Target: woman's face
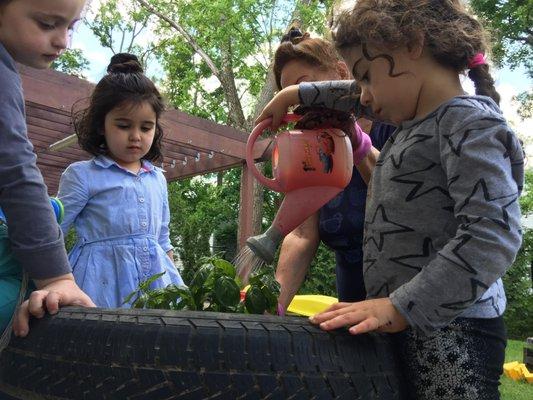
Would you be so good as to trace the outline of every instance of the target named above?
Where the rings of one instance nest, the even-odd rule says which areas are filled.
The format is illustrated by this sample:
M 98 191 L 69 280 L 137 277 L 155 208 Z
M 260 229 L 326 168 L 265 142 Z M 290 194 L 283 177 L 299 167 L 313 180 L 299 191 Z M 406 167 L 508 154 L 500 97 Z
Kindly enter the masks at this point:
M 338 61 L 336 68 L 328 68 L 312 65 L 304 61 L 296 60 L 292 60 L 283 67 L 280 78 L 282 89 L 288 86 L 303 82 L 324 81 L 333 80 L 348 79 L 348 74 L 346 64 L 343 62 Z

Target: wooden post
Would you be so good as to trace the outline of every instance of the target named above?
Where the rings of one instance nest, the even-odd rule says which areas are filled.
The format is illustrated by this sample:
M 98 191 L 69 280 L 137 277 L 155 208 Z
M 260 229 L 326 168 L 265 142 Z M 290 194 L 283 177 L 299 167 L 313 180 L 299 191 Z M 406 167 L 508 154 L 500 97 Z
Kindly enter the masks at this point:
M 238 251 L 245 245 L 247 239 L 255 234 L 254 229 L 254 178 L 250 170 L 244 162 L 242 168 L 241 177 L 240 200 L 239 212 L 238 231 Z

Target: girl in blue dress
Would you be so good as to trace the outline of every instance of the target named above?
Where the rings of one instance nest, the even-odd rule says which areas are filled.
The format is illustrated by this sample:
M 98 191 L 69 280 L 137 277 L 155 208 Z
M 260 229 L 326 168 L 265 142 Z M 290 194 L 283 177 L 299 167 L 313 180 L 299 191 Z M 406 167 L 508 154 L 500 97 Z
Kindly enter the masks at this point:
M 170 284 L 183 285 L 183 281 L 173 262 L 172 247 L 169 238 L 169 213 L 167 183 L 161 170 L 151 163 L 161 158 L 161 141 L 163 133 L 159 121 L 165 106 L 161 96 L 152 81 L 145 76 L 136 56 L 122 53 L 113 56 L 106 75 L 97 85 L 91 97 L 89 107 L 73 116 L 80 147 L 96 157 L 89 160 L 74 163 L 67 168 L 61 178 L 58 196 L 65 206 L 65 216 L 61 228 L 65 234 L 74 223 L 78 239 L 69 256 L 76 282 L 92 299 L 98 307 L 130 307 L 123 302 L 127 295 L 138 287 L 139 283 L 157 273 L 167 272 L 152 284 L 152 288 L 164 287 Z

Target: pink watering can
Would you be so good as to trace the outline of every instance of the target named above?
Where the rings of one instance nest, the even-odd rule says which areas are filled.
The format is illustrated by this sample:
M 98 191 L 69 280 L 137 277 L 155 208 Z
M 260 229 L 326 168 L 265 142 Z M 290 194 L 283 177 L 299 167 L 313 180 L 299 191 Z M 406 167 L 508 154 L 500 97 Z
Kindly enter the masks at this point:
M 271 123 L 271 119 L 267 119 L 258 124 L 252 132 L 248 140 L 246 150 L 246 161 L 252 173 L 261 184 L 275 191 L 285 193 L 284 199 L 272 224 L 265 233 L 247 239 L 247 246 L 259 257 L 268 263 L 272 263 L 277 247 L 283 238 L 343 190 L 351 180 L 353 165 L 352 145 L 349 137 L 339 129 L 327 128 L 283 131 L 275 136 L 272 157 L 273 179 L 269 179 L 261 174 L 254 163 L 253 150 L 256 140 Z M 302 117 L 287 113 L 283 120 L 285 123 L 297 121 Z

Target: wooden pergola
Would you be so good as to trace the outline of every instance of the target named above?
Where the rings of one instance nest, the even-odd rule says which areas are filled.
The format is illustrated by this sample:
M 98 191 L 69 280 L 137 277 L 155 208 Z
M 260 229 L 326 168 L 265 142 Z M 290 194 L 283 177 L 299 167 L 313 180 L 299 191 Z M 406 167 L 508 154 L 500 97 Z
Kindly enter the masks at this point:
M 52 70 L 37 70 L 19 65 L 24 90 L 29 138 L 32 142 L 37 156 L 37 163 L 44 177 L 50 195 L 56 195 L 61 174 L 70 163 L 91 158 L 92 156 L 79 148 L 76 140 L 68 139 L 74 133 L 71 116 L 72 107 L 76 102 L 86 100 L 95 86 L 90 82 Z M 241 232 L 238 242 L 242 245 L 248 236 L 252 235 L 253 179 L 245 164 L 245 147 L 248 134 L 228 126 L 218 124 L 172 109 L 164 113 L 162 123 L 165 133 L 163 144 L 164 159 L 162 165 L 168 182 L 179 179 L 223 170 L 242 165 L 245 170 L 241 190 L 241 201 L 239 217 Z M 269 143 L 268 139 L 257 143 L 254 156 L 259 162 Z M 56 144 L 63 140 L 63 145 Z

